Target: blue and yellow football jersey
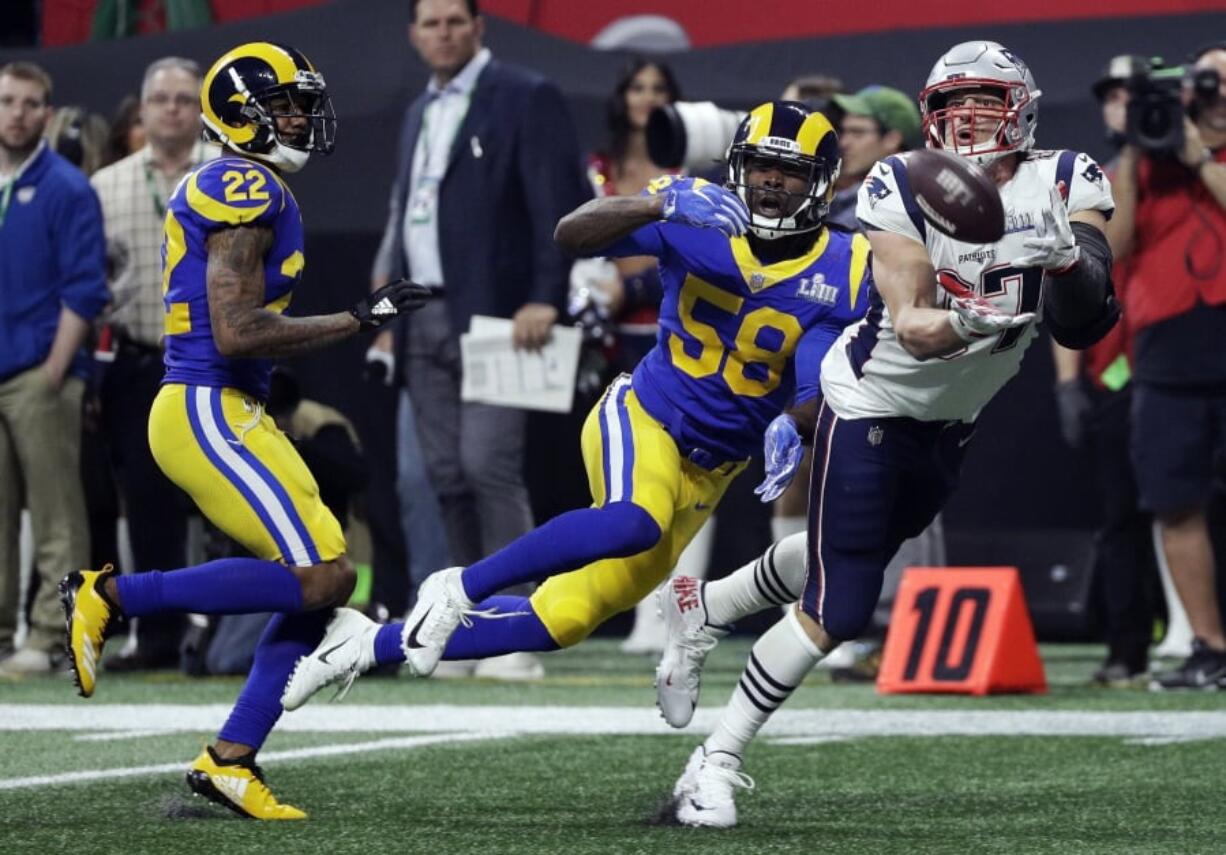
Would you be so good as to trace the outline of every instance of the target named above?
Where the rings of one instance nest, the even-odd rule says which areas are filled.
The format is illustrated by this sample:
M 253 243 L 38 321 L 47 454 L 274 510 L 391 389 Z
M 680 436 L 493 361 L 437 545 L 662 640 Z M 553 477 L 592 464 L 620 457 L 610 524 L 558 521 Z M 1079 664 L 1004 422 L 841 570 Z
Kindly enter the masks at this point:
M 657 346 L 642 360 L 633 375 L 633 389 L 646 411 L 668 429 L 685 454 L 696 447 L 725 460 L 743 459 L 760 452 L 763 431 L 776 415 L 794 402 L 802 402 L 818 394 L 820 362 L 843 328 L 864 316 L 871 284 L 868 241 L 861 235 L 824 229 L 807 255 L 767 265 L 756 260 L 746 237 L 728 238 L 719 231 L 660 222 L 648 224 L 604 251 L 609 256 L 653 255 L 659 258 L 663 292 Z M 647 192 L 702 179 L 666 177 L 655 180 Z
M 228 155 L 202 164 L 182 180 L 169 200 L 164 229 L 163 252 L 163 289 L 165 309 L 165 383 L 237 388 L 263 401 L 267 396 L 272 360 L 262 359 L 239 359 L 221 356 L 214 343 L 207 299 L 206 282 L 209 234 L 224 228 L 255 223 L 273 229 L 273 243 L 265 259 L 265 309 L 284 313 L 304 266 L 302 221 L 299 208 L 290 190 L 269 167 L 253 161 Z

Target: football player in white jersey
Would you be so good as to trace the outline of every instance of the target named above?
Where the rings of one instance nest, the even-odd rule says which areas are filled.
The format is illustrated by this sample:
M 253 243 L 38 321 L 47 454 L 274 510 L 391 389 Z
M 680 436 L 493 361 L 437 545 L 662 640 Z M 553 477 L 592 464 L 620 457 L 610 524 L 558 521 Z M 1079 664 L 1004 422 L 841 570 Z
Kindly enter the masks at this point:
M 726 579 L 705 585 L 679 576 L 661 595 L 669 638 L 656 676 L 660 708 L 671 725 L 687 725 L 696 704 L 702 663 L 727 624 L 762 607 L 795 602 L 784 618 L 759 639 L 714 733 L 695 750 L 674 789 L 677 817 L 683 824 L 728 827 L 736 824 L 735 789 L 754 786 L 739 768 L 747 744 L 820 658 L 844 640 L 856 638 L 869 621 L 880 593 L 883 571 L 901 542 L 923 530 L 951 494 L 979 412 L 1015 372 L 1041 321 L 1059 343 L 1084 349 L 1107 333 L 1120 316 L 1109 278 L 1112 257 L 1102 230 L 1113 209 L 1109 183 L 1098 165 L 1084 153 L 1035 150 L 1039 92 L 1027 66 L 1015 55 L 997 43 L 978 41 L 956 45 L 938 60 L 919 98 L 927 144 L 976 161 L 996 181 L 1006 212 L 1006 232 L 996 244 L 972 245 L 945 236 L 925 221 L 910 187 L 906 153 L 876 163 L 859 191 L 857 213 L 872 246 L 875 288 L 865 320 L 847 328 L 822 362 L 807 535 L 789 537 Z

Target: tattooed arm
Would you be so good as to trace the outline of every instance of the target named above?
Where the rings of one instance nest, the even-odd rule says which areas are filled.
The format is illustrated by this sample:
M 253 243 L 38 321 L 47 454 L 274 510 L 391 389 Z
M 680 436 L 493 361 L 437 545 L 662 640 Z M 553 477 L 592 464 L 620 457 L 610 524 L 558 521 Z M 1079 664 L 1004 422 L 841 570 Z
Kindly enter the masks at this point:
M 356 333 L 360 328 L 357 319 L 348 312 L 297 318 L 283 316 L 264 308 L 264 261 L 273 239 L 273 230 L 264 227 L 240 226 L 214 232 L 208 239 L 207 290 L 210 317 L 215 344 L 222 356 L 240 358 L 272 358 L 292 356 L 326 346 Z

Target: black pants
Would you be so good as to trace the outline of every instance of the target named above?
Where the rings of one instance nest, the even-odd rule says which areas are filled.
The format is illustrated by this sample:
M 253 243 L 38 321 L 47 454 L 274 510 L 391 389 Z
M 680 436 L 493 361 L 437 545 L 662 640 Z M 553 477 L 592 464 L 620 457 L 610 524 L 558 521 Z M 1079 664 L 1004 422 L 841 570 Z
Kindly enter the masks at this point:
M 122 342 L 102 384 L 100 395 L 102 408 L 102 430 L 130 535 L 135 572 L 178 569 L 186 566 L 187 518 L 190 500 L 161 472 L 152 456 L 148 440 L 148 416 L 164 372 L 161 350 Z M 175 664 L 184 620 L 181 615 L 169 614 L 141 618 L 138 629 L 138 645 L 143 654 Z
M 1104 633 L 1110 660 L 1124 663 L 1134 670 L 1144 670 L 1147 665 L 1157 598 L 1157 574 L 1152 542 L 1152 518 L 1140 510 L 1138 492 L 1130 456 L 1131 434 L 1131 390 L 1100 392 L 1094 396 L 1093 405 L 1087 419 L 1086 448 L 1092 456 L 1095 477 L 1101 503 L 1102 524 L 1096 535 L 1095 571 L 1103 603 Z

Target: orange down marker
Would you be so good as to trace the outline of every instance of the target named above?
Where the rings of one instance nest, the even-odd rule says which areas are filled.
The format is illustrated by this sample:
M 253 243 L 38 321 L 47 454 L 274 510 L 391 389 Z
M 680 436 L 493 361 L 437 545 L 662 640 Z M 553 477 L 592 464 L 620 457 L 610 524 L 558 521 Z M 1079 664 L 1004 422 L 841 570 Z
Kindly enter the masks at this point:
M 877 682 L 879 693 L 932 692 L 983 695 L 994 693 L 1045 693 L 1048 688 L 1016 567 L 913 567 L 905 569 L 893 608 Z

